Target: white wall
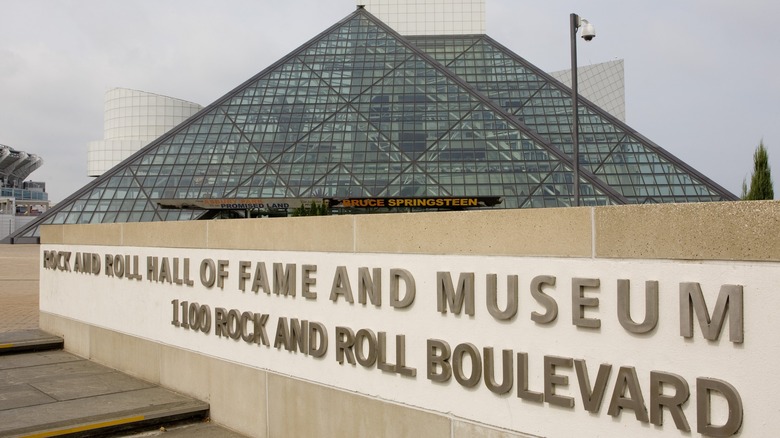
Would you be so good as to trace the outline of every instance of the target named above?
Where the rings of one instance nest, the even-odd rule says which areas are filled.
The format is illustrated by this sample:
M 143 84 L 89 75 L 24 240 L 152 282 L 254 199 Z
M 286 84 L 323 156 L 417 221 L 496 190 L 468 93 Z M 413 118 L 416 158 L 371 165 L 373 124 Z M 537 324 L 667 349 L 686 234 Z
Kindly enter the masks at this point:
M 141 91 L 123 88 L 115 88 L 105 92 L 104 139 L 88 143 L 88 176 L 99 176 L 147 144 L 156 139 L 194 114 L 202 108 L 200 105 L 182 100 Z
M 367 10 L 398 32 L 403 35 L 440 35 L 485 34 L 485 0 L 357 0 L 357 4 L 364 4 Z
M 651 401 L 650 373 L 656 371 L 677 374 L 688 383 L 691 393 L 683 411 L 692 430 L 697 430 L 697 377 L 715 378 L 732 384 L 740 394 L 747 417 L 739 436 L 766 436 L 774 431 L 773 422 L 761 421 L 775 416 L 774 394 L 780 393 L 780 381 L 772 378 L 780 346 L 774 339 L 772 322 L 780 301 L 775 281 L 780 273 L 779 263 L 621 260 L 559 258 L 257 251 L 56 245 L 44 244 L 41 251 L 96 253 L 103 264 L 98 275 L 48 269 L 41 271 L 41 311 L 136 337 L 382 400 L 524 433 L 550 437 L 593 436 L 656 437 L 661 431 L 674 435 L 678 432 L 668 411 L 663 426 L 652 426 L 638 420 L 630 409 L 611 417 L 607 412 L 617 384 L 619 367 L 635 368 L 646 409 Z M 518 399 L 518 380 L 507 395 L 496 395 L 486 388 L 483 376 L 476 388 L 465 388 L 453 378 L 445 383 L 433 382 L 426 377 L 426 342 L 430 339 L 444 340 L 454 348 L 461 343 L 471 343 L 484 355 L 483 347 L 493 347 L 498 361 L 502 349 L 528 353 L 528 390 L 544 393 L 545 357 L 559 357 L 585 360 L 592 386 L 600 364 L 612 364 L 604 399 L 597 414 L 585 411 L 574 367 L 557 367 L 555 377 L 569 380 L 555 386 L 555 395 L 573 398 L 572 409 Z M 699 282 L 711 312 L 722 285 L 742 285 L 745 296 L 744 343 L 729 342 L 730 318 L 717 342 L 704 340 L 697 324 L 691 339 L 680 336 L 680 282 Z M 267 334 L 271 347 L 216 336 L 214 325 L 207 334 L 172 326 L 173 300 L 209 305 L 212 319 L 217 308 L 268 314 Z M 406 335 L 406 365 L 417 370 L 414 378 L 359 365 L 340 364 L 336 359 L 336 327 L 341 326 L 387 333 L 389 363 L 396 363 L 395 335 Z M 321 322 L 327 330 L 330 344 L 323 358 L 273 347 L 280 317 Z M 659 281 L 659 322 L 656 329 L 643 336 L 627 332 L 617 320 L 617 280 L 631 279 L 633 319 L 641 321 L 644 315 L 644 282 Z M 443 314 L 437 310 L 437 272 L 450 272 L 456 285 L 461 272 L 476 274 L 475 316 Z M 269 283 L 273 285 L 273 262 L 297 266 L 295 297 L 251 292 L 252 277 L 245 292 L 239 288 L 239 262 L 252 262 L 249 274 L 254 274 L 257 262 L 265 262 Z M 519 313 L 508 321 L 495 320 L 486 310 L 486 275 L 498 274 L 499 307 L 504 308 L 507 276 L 519 277 Z M 600 329 L 581 328 L 572 322 L 577 310 L 572 297 L 573 278 L 599 279 L 601 286 L 586 288 L 585 297 L 598 299 L 598 305 L 584 310 L 584 318 L 600 319 Z M 178 276 L 182 278 L 184 259 L 188 259 L 191 285 L 150 281 L 146 256 L 179 260 Z M 546 310 L 531 294 L 531 280 L 538 275 L 554 276 L 556 284 L 543 290 L 558 303 L 558 317 L 548 325 L 532 322 L 531 313 Z M 416 295 L 411 306 L 397 309 L 390 305 L 390 269 L 404 269 L 415 279 Z M 381 268 L 382 306 L 358 304 L 359 267 Z M 140 280 L 119 279 L 105 274 L 105 254 L 138 256 Z M 199 269 L 202 260 L 227 260 L 225 286 L 208 288 L 201 284 Z M 329 300 L 338 266 L 345 266 L 356 303 Z M 303 298 L 301 274 L 304 265 L 316 265 L 315 299 Z M 712 424 L 724 424 L 729 415 L 725 400 L 715 394 L 712 409 Z M 495 375 L 500 383 L 502 366 L 498 364 Z M 518 366 L 515 358 L 511 375 L 515 378 Z M 638 401 L 638 394 L 624 395 Z

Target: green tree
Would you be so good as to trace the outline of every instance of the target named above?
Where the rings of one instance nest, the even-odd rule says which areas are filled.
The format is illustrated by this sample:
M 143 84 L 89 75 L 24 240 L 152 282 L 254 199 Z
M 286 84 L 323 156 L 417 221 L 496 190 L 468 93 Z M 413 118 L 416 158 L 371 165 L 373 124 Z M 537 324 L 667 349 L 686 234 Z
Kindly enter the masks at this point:
M 754 168 L 749 189 L 743 199 L 748 200 L 770 200 L 774 198 L 773 188 L 767 150 L 763 144 L 762 139 L 754 154 Z
M 306 216 L 323 216 L 330 215 L 331 212 L 328 206 L 325 202 L 319 204 L 313 201 L 310 205 L 303 204 L 296 208 L 291 212 L 291 216 L 295 217 Z

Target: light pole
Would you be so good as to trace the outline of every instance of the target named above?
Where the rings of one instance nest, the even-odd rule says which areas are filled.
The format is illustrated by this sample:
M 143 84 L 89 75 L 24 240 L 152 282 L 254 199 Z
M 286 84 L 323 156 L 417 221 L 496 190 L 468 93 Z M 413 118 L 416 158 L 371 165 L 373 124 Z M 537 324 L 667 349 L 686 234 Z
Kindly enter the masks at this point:
M 578 88 L 577 65 L 576 36 L 578 29 L 582 26 L 583 30 L 582 34 L 582 38 L 589 41 L 595 38 L 595 28 L 587 20 L 583 19 L 573 12 L 570 17 L 572 80 L 572 129 L 573 149 L 574 171 L 574 196 L 575 206 L 580 206 L 579 173 L 579 137 L 578 108 Z

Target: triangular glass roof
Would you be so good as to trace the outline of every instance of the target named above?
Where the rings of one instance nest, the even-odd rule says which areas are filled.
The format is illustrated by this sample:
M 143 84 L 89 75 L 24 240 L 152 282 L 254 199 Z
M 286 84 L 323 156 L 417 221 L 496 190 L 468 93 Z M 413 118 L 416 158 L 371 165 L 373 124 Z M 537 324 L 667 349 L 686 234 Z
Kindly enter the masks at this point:
M 572 155 L 571 89 L 550 76 L 486 35 L 428 36 L 407 38 L 514 116 L 518 121 L 544 138 L 568 156 Z M 592 103 L 581 97 L 579 101 L 579 126 L 580 164 L 622 195 L 631 203 L 689 202 L 735 200 L 733 195 Z
M 194 219 L 202 212 L 160 209 L 155 202 L 160 199 L 285 197 L 502 196 L 504 208 L 572 206 L 573 162 L 569 155 L 565 88 L 549 77 L 527 66 L 486 37 L 413 39 L 414 45 L 361 8 L 240 86 L 62 202 L 15 236 L 35 237 L 38 224 L 100 223 Z M 588 205 L 732 199 L 733 195 L 717 193 L 664 155 L 660 155 L 637 136 L 583 107 L 582 168 L 580 175 L 581 203 Z

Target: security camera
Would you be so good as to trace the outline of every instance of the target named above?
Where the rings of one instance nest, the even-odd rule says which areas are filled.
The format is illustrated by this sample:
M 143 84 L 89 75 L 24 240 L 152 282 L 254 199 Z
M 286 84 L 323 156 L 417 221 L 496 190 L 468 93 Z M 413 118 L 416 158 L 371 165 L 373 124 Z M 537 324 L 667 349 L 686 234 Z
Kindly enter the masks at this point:
M 594 26 L 584 19 L 581 20 L 582 34 L 582 38 L 586 41 L 590 41 L 595 38 L 596 34 Z

